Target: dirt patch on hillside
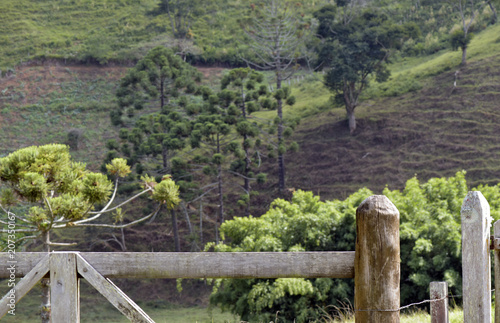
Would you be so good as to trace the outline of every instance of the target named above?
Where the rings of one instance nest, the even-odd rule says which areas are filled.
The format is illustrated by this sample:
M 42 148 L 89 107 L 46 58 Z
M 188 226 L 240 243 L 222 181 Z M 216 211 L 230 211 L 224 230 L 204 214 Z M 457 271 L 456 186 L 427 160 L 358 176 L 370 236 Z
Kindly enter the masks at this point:
M 21 66 L 16 68 L 15 72 L 6 77 L 0 79 L 0 107 L 9 104 L 12 106 L 24 106 L 39 103 L 41 98 L 47 97 L 61 92 L 61 86 L 67 83 L 82 82 L 87 82 L 95 80 L 103 80 L 118 84 L 119 80 L 126 74 L 128 67 L 113 66 L 69 65 L 51 64 L 53 65 Z M 223 74 L 224 68 L 214 67 L 198 67 L 204 77 L 203 82 L 212 83 L 212 80 L 219 80 Z
M 74 82 L 85 82 L 98 79 L 104 79 L 110 82 L 116 82 L 124 76 L 127 68 L 123 67 L 74 66 L 54 65 L 44 65 L 42 66 L 22 66 L 17 68 L 15 72 L 7 77 L 0 79 L 0 104 L 4 105 L 9 104 L 13 106 L 23 106 L 37 103 L 42 98 L 61 92 L 61 88 L 62 84 Z

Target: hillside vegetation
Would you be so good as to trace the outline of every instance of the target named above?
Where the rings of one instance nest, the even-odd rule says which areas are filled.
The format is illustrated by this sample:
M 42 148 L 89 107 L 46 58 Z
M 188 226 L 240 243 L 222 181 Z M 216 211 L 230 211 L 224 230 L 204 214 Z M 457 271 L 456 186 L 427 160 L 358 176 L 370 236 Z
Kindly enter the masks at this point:
M 356 111 L 358 126 L 353 135 L 349 132 L 345 108 L 331 98 L 332 94 L 323 84 L 323 72 L 308 72 L 304 64 L 298 74 L 288 82 L 296 101 L 293 106 L 285 106 L 286 118 L 301 120 L 290 139 L 299 142 L 300 150 L 285 154 L 288 198 L 297 190 L 312 191 L 324 200 L 342 200 L 364 187 L 380 195 L 386 186 L 391 190 L 402 190 L 409 179 L 415 177 L 423 183 L 434 177 L 450 177 L 464 169 L 469 189 L 484 184 L 495 185 L 500 182 L 500 113 L 497 108 L 500 96 L 500 25 L 491 23 L 492 15 L 487 6 L 482 7 L 473 29 L 475 35 L 468 47 L 468 65 L 460 66 L 461 51 L 451 51 L 448 42 L 450 33 L 460 27 L 450 8 L 426 1 L 369 1 L 401 21 L 413 21 L 421 27 L 422 36 L 406 41 L 392 56 L 391 77 L 383 83 L 370 82 Z M 109 112 L 117 106 L 116 89 L 129 68 L 156 45 L 172 47 L 205 75 L 201 83 L 215 89 L 230 67 L 243 65 L 240 54 L 246 50 L 238 19 L 248 14 L 250 3 L 243 1 L 215 1 L 197 13 L 184 38 L 175 38 L 166 13 L 157 13 L 159 0 L 83 0 L 17 1 L 0 1 L 0 72 L 0 158 L 25 146 L 58 143 L 70 144 L 72 157 L 98 172 L 107 152 L 106 141 L 118 138 L 119 128 L 111 124 Z M 174 242 L 170 220 L 161 213 L 156 221 L 127 229 L 124 233 L 129 251 L 172 251 Z M 178 215 L 182 251 L 199 250 L 214 237 L 216 203 L 206 203 L 201 237 L 188 236 L 188 222 Z M 92 230 L 82 232 L 71 231 L 56 237 L 63 241 L 76 240 L 80 250 L 101 251 L 121 250 L 112 240 L 117 232 Z M 260 193 L 254 197 L 251 213 L 255 216 L 264 215 L 277 195 L 277 175 L 274 159 L 263 157 L 262 170 L 268 174 L 268 183 L 258 186 Z M 125 282 L 132 296 L 154 304 L 155 298 L 167 298 L 174 303 L 175 281 L 155 285 L 155 293 L 150 293 L 155 283 L 141 282 L 140 286 Z M 304 1 L 302 5 L 306 17 L 329 1 Z M 191 290 L 181 297 L 186 304 L 206 305 L 207 297 L 191 299 Z M 149 209 L 145 199 L 133 204 L 126 216 Z M 267 120 L 275 119 L 276 111 L 258 111 L 253 116 Z M 194 226 L 199 225 L 198 204 L 188 207 Z M 193 289 L 206 296 L 210 289 L 199 281 Z M 241 216 L 241 207 L 227 209 L 228 217 Z M 169 293 L 159 290 L 159 285 L 168 286 Z M 270 85 L 274 74 L 266 72 Z M 135 187 L 130 185 L 124 189 L 130 193 Z M 235 198 L 228 195 L 229 204 Z

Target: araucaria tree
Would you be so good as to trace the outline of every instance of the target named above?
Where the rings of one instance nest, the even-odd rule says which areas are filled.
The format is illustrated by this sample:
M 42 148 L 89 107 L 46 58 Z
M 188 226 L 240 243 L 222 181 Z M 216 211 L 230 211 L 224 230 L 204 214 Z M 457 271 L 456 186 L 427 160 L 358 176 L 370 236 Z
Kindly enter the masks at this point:
M 360 95 L 368 85 L 370 76 L 374 74 L 377 81 L 383 81 L 388 78 L 389 72 L 386 65 L 390 54 L 390 49 L 397 44 L 404 36 L 404 28 L 390 22 L 386 16 L 373 11 L 367 11 L 348 18 L 342 12 L 338 15 L 336 6 L 327 5 L 314 14 L 319 21 L 318 35 L 322 38 L 322 43 L 319 49 L 319 58 L 321 66 L 328 69 L 324 80 L 327 87 L 335 93 L 335 97 L 338 102 L 342 102 L 345 106 L 349 123 L 350 132 L 353 133 L 356 129 L 355 109 L 359 104 Z M 349 1 L 338 1 L 338 5 L 349 5 Z
M 164 47 L 156 47 L 148 52 L 146 56 L 137 63 L 135 67 L 129 69 L 125 77 L 121 80 L 120 85 L 117 91 L 118 104 L 118 108 L 111 113 L 111 119 L 113 124 L 118 125 L 124 123 L 123 113 L 125 112 L 128 117 L 132 117 L 136 110 L 140 110 L 147 107 L 153 107 L 157 113 L 162 110 L 170 101 L 172 97 L 178 97 L 181 91 L 194 92 L 196 88 L 195 81 L 201 79 L 201 74 L 193 67 L 174 54 L 171 50 Z
M 255 10 L 253 18 L 249 21 L 243 24 L 244 30 L 251 42 L 250 47 L 256 59 L 246 59 L 247 63 L 261 70 L 274 70 L 276 81 L 276 92 L 278 124 L 277 135 L 278 147 L 278 159 L 279 189 L 281 193 L 285 190 L 285 162 L 284 158 L 285 148 L 284 134 L 285 127 L 283 117 L 283 105 L 286 100 L 282 88 L 283 82 L 291 77 L 295 71 L 301 57 L 299 53 L 307 38 L 312 22 L 306 22 L 295 8 L 299 3 L 272 0 L 263 2 L 261 6 L 252 6 Z
M 147 176 L 143 177 L 143 190 L 131 198 L 115 206 L 111 206 L 116 195 L 119 179 L 131 172 L 124 159 L 118 158 L 113 160 L 106 167 L 114 183 L 104 174 L 91 172 L 85 169 L 85 165 L 71 160 L 68 146 L 57 144 L 34 146 L 21 149 L 0 159 L 0 212 L 6 213 L 0 219 L 0 224 L 7 225 L 7 219 L 15 219 L 16 223 L 15 235 L 4 229 L 0 232 L 9 233 L 8 239 L 16 243 L 29 239 L 41 239 L 45 251 L 50 251 L 52 246 L 69 246 L 74 244 L 51 241 L 50 236 L 51 231 L 74 227 L 87 227 L 124 228 L 146 220 L 154 216 L 164 204 L 171 209 L 180 202 L 178 188 L 174 181 L 167 177 L 159 183 Z M 115 222 L 122 222 L 120 208 L 134 199 L 149 192 L 157 205 L 153 212 L 140 218 L 125 224 L 109 224 L 109 220 L 104 223 L 97 223 L 103 214 L 110 214 L 115 211 Z M 42 321 L 50 322 L 50 303 L 48 281 L 42 281 L 44 300 L 42 307 Z
M 231 172 L 236 175 L 242 177 L 244 183 L 242 187 L 244 192 L 239 202 L 245 206 L 245 216 L 248 216 L 251 202 L 251 188 L 250 184 L 253 179 L 259 182 L 264 182 L 266 178 L 265 173 L 255 174 L 252 170 L 256 168 L 251 166 L 260 165 L 260 153 L 257 148 L 261 146 L 262 140 L 258 137 L 263 131 L 257 122 L 251 120 L 251 114 L 260 109 L 261 104 L 258 100 L 268 94 L 267 87 L 262 83 L 264 79 L 263 74 L 247 68 L 238 68 L 230 71 L 221 81 L 221 87 L 222 91 L 229 100 L 222 100 L 222 103 L 227 106 L 233 105 L 238 108 L 239 114 L 235 126 L 237 134 L 241 137 L 241 149 L 233 149 L 237 158 L 231 165 Z

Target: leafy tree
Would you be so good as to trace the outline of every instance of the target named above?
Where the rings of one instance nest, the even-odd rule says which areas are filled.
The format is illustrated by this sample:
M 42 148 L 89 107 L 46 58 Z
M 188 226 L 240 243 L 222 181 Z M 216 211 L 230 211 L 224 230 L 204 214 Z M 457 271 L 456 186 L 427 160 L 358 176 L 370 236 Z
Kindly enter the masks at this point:
M 349 19 L 337 19 L 337 8 L 329 4 L 314 14 L 319 21 L 318 34 L 324 40 L 319 49 L 319 60 L 323 68 L 329 68 L 325 76 L 325 84 L 332 91 L 336 93 L 336 100 L 343 103 L 346 109 L 350 132 L 354 132 L 356 128 L 355 110 L 359 103 L 360 95 L 368 85 L 370 76 L 375 74 L 375 79 L 380 82 L 387 80 L 390 74 L 386 66 L 390 53 L 390 49 L 398 46 L 405 35 L 405 30 L 400 26 L 394 24 L 384 15 L 372 10 L 364 12 L 356 16 L 349 16 Z M 350 1 L 338 1 L 338 6 L 349 5 Z
M 287 2 L 280 2 L 275 0 L 263 1 L 257 6 L 251 6 L 254 11 L 253 18 L 242 23 L 246 34 L 251 42 L 249 47 L 257 58 L 253 60 L 246 59 L 247 63 L 261 70 L 274 70 L 276 81 L 276 87 L 275 98 L 277 103 L 276 107 L 278 120 L 277 125 L 278 167 L 280 193 L 284 192 L 286 186 L 285 179 L 285 164 L 284 155 L 286 151 L 284 137 L 285 126 L 283 116 L 283 104 L 287 101 L 289 92 L 283 91 L 283 82 L 293 75 L 301 58 L 298 54 L 305 43 L 311 30 L 312 21 L 305 21 L 296 9 L 301 3 Z M 294 102 L 291 98 L 289 102 Z
M 124 110 L 128 117 L 133 117 L 136 110 L 140 110 L 152 104 L 157 104 L 158 109 L 155 111 L 160 111 L 169 103 L 172 97 L 179 97 L 180 91 L 193 92 L 196 90 L 195 82 L 201 78 L 201 74 L 193 67 L 174 54 L 171 50 L 163 47 L 156 47 L 148 52 L 144 58 L 138 61 L 134 68 L 129 69 L 125 77 L 120 81 L 120 85 L 117 91 L 118 104 L 118 108 L 111 113 L 111 120 L 114 125 L 124 124 L 123 115 Z
M 400 212 L 401 268 L 401 303 L 405 304 L 420 301 L 428 297 L 428 286 L 431 281 L 447 281 L 452 294 L 461 294 L 461 230 L 460 208 L 468 190 L 464 171 L 450 178 L 433 178 L 421 184 L 416 177 L 408 180 L 403 191 L 385 189 L 383 193 L 394 203 Z M 322 202 L 310 192 L 296 191 L 290 203 L 279 198 L 273 202 L 268 212 L 259 218 L 249 217 L 237 217 L 224 223 L 221 227 L 221 232 L 229 242 L 225 244 L 207 244 L 206 249 L 213 248 L 218 252 L 233 251 L 255 252 L 260 251 L 336 251 L 355 250 L 355 210 L 364 199 L 373 193 L 364 187 L 343 201 L 338 200 Z M 244 321 L 271 321 L 279 313 L 280 322 L 306 322 L 320 319 L 324 311 L 333 311 L 331 305 L 340 305 L 339 302 L 352 301 L 354 288 L 352 280 L 322 279 L 253 279 L 249 280 L 229 279 L 216 280 L 210 302 L 241 316 Z M 500 184 L 495 186 L 481 186 L 475 190 L 481 190 L 490 203 L 492 217 L 500 219 Z
M 0 223 L 8 226 L 8 220 L 14 220 L 18 222 L 15 234 L 5 229 L 0 230 L 8 235 L 8 240 L 18 243 L 28 239 L 41 239 L 44 250 L 48 252 L 52 246 L 69 246 L 74 244 L 50 241 L 51 231 L 74 227 L 93 227 L 124 228 L 144 221 L 154 216 L 164 203 L 169 210 L 179 203 L 178 189 L 173 180 L 166 178 L 159 183 L 147 176 L 143 178 L 143 190 L 131 198 L 111 208 L 116 195 L 119 179 L 131 172 L 125 160 L 118 158 L 113 160 L 105 167 L 114 179 L 114 185 L 104 174 L 91 172 L 85 169 L 85 165 L 71 160 L 68 146 L 56 144 L 42 146 L 34 146 L 21 149 L 0 159 L 0 182 L 3 187 L 0 192 L 0 211 L 4 211 L 4 217 L 0 218 Z M 148 192 L 157 203 L 157 208 L 150 214 L 125 224 L 94 223 L 103 215 L 115 211 L 115 221 L 121 222 L 121 206 Z M 44 298 L 42 321 L 46 322 L 50 321 L 50 309 L 48 280 L 42 281 Z
M 217 245 L 207 244 L 207 249 L 213 247 L 218 251 L 231 251 L 254 252 L 271 251 L 275 252 L 286 251 L 295 251 L 354 250 L 355 242 L 355 211 L 358 205 L 372 193 L 365 188 L 354 194 L 344 201 L 335 201 L 321 202 L 317 196 L 313 196 L 312 192 L 296 191 L 291 202 L 280 199 L 275 200 L 267 213 L 258 218 L 252 217 L 237 217 L 224 223 L 221 227 L 221 231 L 230 243 Z M 306 322 L 319 320 L 323 314 L 320 307 L 337 304 L 337 299 L 342 300 L 351 299 L 354 291 L 351 280 L 311 279 L 295 279 L 253 279 L 249 280 L 233 279 L 224 279 L 216 281 L 210 302 L 239 315 L 243 321 L 260 322 L 273 321 L 277 313 L 281 322 Z
M 462 56 L 461 65 L 466 65 L 466 61 L 467 49 L 470 42 L 473 36 L 470 32 L 471 27 L 473 23 L 477 13 L 487 2 L 472 0 L 450 0 L 450 4 L 456 9 L 460 18 L 461 24 L 461 30 L 455 32 L 451 35 L 450 42 L 453 49 L 455 50 L 459 48 L 462 49 Z

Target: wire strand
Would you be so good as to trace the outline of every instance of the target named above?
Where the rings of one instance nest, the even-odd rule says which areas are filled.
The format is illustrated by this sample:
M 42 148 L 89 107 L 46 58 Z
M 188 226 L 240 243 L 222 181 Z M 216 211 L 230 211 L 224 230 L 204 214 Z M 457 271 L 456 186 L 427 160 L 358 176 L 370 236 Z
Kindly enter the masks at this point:
M 406 309 L 410 307 L 424 304 L 429 303 L 442 301 L 448 298 L 456 298 L 464 296 L 462 295 L 448 295 L 438 299 L 430 299 L 424 300 L 420 302 L 413 303 L 400 307 L 397 309 L 354 309 L 355 312 L 395 312 L 400 311 L 404 309 Z M 489 292 L 495 292 L 495 289 L 493 289 Z

